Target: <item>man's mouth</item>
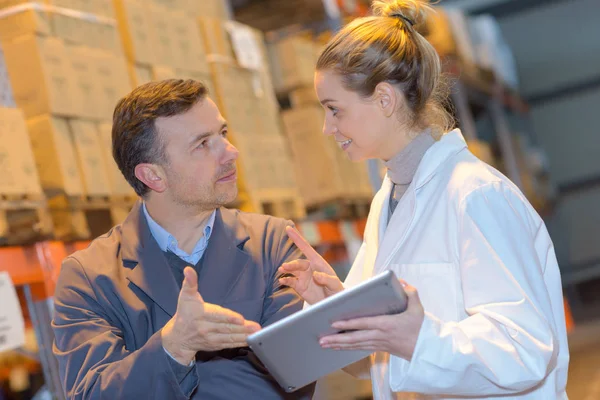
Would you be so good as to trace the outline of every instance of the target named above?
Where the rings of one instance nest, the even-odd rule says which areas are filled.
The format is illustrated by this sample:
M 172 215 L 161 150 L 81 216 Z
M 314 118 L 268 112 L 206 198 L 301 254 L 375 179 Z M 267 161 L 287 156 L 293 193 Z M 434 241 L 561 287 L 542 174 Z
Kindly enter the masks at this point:
M 228 172 L 217 180 L 217 182 L 228 182 L 233 181 L 237 179 L 237 173 L 236 169 L 234 169 Z

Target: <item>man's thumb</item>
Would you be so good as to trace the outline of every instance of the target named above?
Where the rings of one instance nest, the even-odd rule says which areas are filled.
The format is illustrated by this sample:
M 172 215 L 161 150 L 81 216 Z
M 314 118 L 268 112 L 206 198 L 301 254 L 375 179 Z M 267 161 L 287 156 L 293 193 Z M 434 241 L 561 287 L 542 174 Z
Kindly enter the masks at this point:
M 196 271 L 190 267 L 186 267 L 184 270 L 184 280 L 183 280 L 181 292 L 186 294 L 193 295 L 198 294 L 198 277 Z

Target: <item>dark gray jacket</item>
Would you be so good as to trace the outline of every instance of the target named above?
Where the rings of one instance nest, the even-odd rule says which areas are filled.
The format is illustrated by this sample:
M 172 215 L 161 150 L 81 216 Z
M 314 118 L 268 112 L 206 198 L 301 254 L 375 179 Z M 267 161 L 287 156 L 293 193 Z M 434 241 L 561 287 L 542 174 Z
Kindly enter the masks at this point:
M 53 326 L 56 338 L 54 352 L 59 361 L 61 378 L 68 399 L 158 399 L 162 400 L 173 399 L 310 399 L 315 386 L 307 387 L 304 391 L 290 395 L 284 393 L 248 348 L 198 354 L 193 377 L 194 382 L 191 394 L 182 392 L 161 342 L 160 330 L 176 311 L 179 288 L 163 254 L 151 234 L 138 202 L 123 223 L 92 242 L 87 249 L 77 252 L 64 260 L 55 294 L 55 312 Z M 302 255 L 285 233 L 285 227 L 292 223 L 280 219 L 221 208 L 217 212 L 209 244 L 200 265 L 199 290 L 205 301 L 238 311 L 246 318 L 265 326 L 301 309 L 302 303 L 290 289 L 280 289 L 277 280 L 277 269 L 284 262 L 298 258 Z

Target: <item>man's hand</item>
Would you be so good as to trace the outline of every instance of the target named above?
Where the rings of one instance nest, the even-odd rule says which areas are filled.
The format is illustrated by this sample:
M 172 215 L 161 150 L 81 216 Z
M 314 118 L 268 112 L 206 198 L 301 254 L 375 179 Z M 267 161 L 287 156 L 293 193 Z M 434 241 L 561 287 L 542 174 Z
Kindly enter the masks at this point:
M 294 276 L 280 278 L 280 283 L 290 287 L 296 291 L 307 303 L 312 304 L 316 303 L 344 289 L 343 285 L 332 268 L 311 246 L 301 235 L 298 231 L 291 227 L 287 227 L 286 233 L 307 258 L 306 260 L 299 259 L 284 264 L 279 268 L 280 272 L 289 273 Z
M 163 347 L 180 363 L 186 365 L 192 361 L 198 351 L 216 351 L 229 348 L 247 347 L 246 339 L 248 335 L 257 331 L 262 327 L 255 322 L 245 320 L 243 316 L 233 311 L 214 304 L 206 303 L 198 291 L 197 275 L 194 269 L 187 266 L 184 271 L 184 279 L 178 300 L 177 310 L 174 316 L 163 328 L 161 332 Z

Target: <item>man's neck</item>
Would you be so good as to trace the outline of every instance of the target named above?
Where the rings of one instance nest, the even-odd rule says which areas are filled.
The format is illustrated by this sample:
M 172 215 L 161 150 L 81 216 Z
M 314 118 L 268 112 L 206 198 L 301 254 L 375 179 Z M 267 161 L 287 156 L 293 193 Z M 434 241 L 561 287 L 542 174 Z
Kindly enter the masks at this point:
M 210 217 L 216 209 L 200 210 L 190 207 L 182 207 L 181 205 L 165 204 L 157 198 L 145 199 L 146 208 L 152 219 L 173 236 L 177 240 L 179 248 L 187 253 L 191 253 L 198 242 L 204 234 L 204 229 Z

